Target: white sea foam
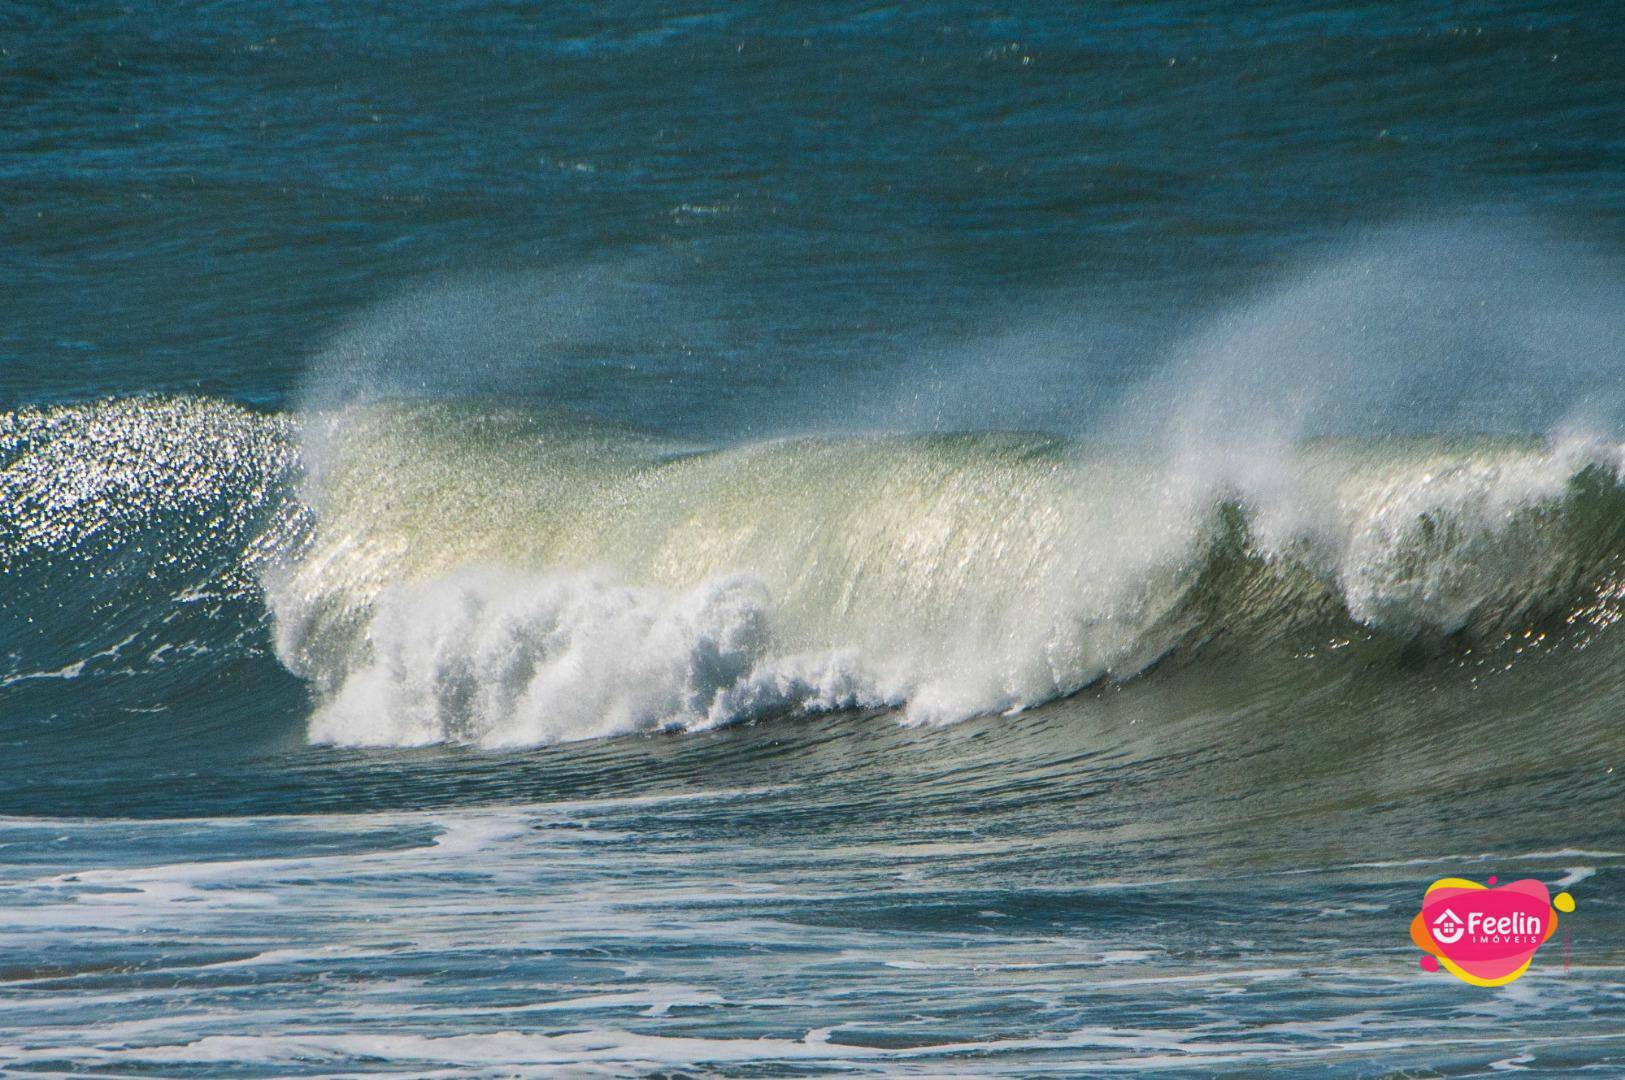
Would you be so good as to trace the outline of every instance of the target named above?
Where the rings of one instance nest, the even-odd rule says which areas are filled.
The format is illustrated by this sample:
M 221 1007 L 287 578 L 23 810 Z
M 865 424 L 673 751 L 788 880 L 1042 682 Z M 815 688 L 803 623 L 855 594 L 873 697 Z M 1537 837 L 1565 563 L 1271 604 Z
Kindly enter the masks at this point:
M 851 659 L 840 655 L 776 658 L 769 655 L 767 596 L 761 582 L 747 577 L 717 578 L 685 592 L 616 585 L 597 575 L 554 575 L 472 570 L 428 581 L 390 586 L 378 596 L 368 628 L 368 660 L 346 674 L 335 695 L 311 719 L 311 737 L 318 742 L 422 744 L 457 738 L 486 745 L 523 745 L 618 734 L 658 727 L 700 728 L 766 710 L 849 707 L 889 700 L 853 671 Z

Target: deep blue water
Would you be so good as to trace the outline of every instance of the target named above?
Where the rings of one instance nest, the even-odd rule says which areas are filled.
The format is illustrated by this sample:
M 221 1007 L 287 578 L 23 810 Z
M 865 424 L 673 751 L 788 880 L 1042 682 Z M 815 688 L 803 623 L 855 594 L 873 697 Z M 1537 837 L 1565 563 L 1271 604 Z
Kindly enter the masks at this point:
M 1619 790 L 1625 599 L 1625 19 L 1612 3 L 598 6 L 22 3 L 0 10 L 0 1071 L 80 1075 L 1211 1075 L 1464 1076 L 1625 1072 L 1625 801 Z M 1485 990 L 1421 971 L 1407 928 L 1430 881 L 1496 874 L 1570 890 L 1579 907 L 1518 983 Z
M 922 339 L 975 337 L 1029 309 L 1083 312 L 1102 353 L 1147 335 L 1161 338 L 1350 233 L 1420 216 L 1556 217 L 1558 228 L 1591 243 L 1617 246 L 1621 222 L 1620 21 L 1614 4 L 1218 5 L 1056 5 L 1024 13 L 964 5 L 740 6 L 657 12 L 635 4 L 585 11 L 530 5 L 148 5 L 18 4 L 6 16 L 4 146 L 4 398 L 11 403 L 147 391 L 203 393 L 279 406 L 292 402 L 311 356 L 368 306 L 453 276 L 622 269 L 632 296 L 592 296 L 608 317 L 564 335 L 587 359 L 683 377 L 636 407 L 663 420 L 728 399 L 734 425 L 772 408 L 784 384 L 839 371 L 881 378 L 909 364 Z

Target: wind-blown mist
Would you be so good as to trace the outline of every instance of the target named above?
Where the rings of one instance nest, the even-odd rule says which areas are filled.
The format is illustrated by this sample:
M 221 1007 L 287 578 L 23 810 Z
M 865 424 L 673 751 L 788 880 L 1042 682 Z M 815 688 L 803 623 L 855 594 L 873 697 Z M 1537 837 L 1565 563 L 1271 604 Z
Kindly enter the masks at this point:
M 326 395 L 304 421 L 315 529 L 309 546 L 270 579 L 279 657 L 318 690 L 312 738 L 339 743 L 520 745 L 849 708 L 898 708 L 913 723 L 1024 709 L 1218 646 L 1289 656 L 1320 636 L 1495 636 L 1567 614 L 1618 558 L 1621 445 L 1604 423 L 1581 429 L 1567 418 L 1601 415 L 1621 337 L 1611 277 L 1600 262 L 1568 262 L 1533 239 L 1417 227 L 1367 239 L 1216 317 L 1089 429 L 1040 434 L 849 434 L 735 443 L 722 430 L 709 448 L 640 434 L 583 413 L 537 413 L 470 397 L 484 371 L 551 387 L 582 338 L 625 301 L 618 288 L 602 311 L 578 287 L 488 331 L 483 321 L 518 302 L 508 291 L 465 306 L 466 286 L 377 313 L 379 327 L 344 338 L 315 374 Z M 1020 377 L 968 383 L 986 421 L 1032 416 Z M 1012 374 L 1047 365 L 1045 388 L 1063 380 L 1069 354 L 1030 355 Z M 530 362 L 503 361 L 524 340 Z

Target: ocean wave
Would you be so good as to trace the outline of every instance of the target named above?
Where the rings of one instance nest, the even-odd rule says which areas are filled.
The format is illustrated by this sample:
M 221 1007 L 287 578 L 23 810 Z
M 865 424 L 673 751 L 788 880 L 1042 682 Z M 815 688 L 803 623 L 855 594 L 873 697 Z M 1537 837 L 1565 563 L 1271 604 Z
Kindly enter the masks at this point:
M 312 687 L 309 739 L 330 744 L 523 746 L 654 730 L 698 730 L 768 717 L 846 709 L 896 709 L 906 722 L 925 725 L 1029 708 L 1098 685 L 1132 680 L 1168 658 L 1194 663 L 1228 654 L 1282 658 L 1419 643 L 1450 655 L 1517 636 L 1594 634 L 1625 612 L 1625 446 L 1603 438 L 1318 440 L 1234 468 L 1181 456 L 1011 433 L 801 438 L 708 450 L 580 420 L 473 403 L 392 403 L 299 419 L 202 399 L 125 399 L 0 416 L 0 566 L 7 570 L 3 686 L 50 688 L 40 673 L 98 677 L 230 660 L 268 637 L 278 660 Z
M 525 745 L 650 730 L 693 730 L 784 713 L 895 706 L 909 723 L 938 723 L 1035 706 L 1103 681 L 1129 680 L 1171 654 L 1194 656 L 1225 647 L 1288 654 L 1308 640 L 1475 640 L 1570 617 L 1609 621 L 1611 576 L 1625 547 L 1621 446 L 1603 439 L 1327 441 L 1300 446 L 1238 484 L 1143 453 L 1016 434 L 795 439 L 702 452 L 553 418 L 443 404 L 377 407 L 323 422 L 313 541 L 268 581 L 279 658 L 317 689 L 311 737 L 328 743 Z
M 299 456 L 296 419 L 201 398 L 130 398 L 0 412 L 0 653 L 0 685 L 37 696 L 73 674 L 73 711 L 92 715 L 153 706 L 118 695 L 98 697 L 93 685 L 106 676 L 166 672 L 182 677 L 208 667 L 198 657 L 226 660 L 258 647 L 264 636 L 260 571 L 296 552 L 308 524 L 293 491 Z M 49 718 L 50 707 L 32 711 Z

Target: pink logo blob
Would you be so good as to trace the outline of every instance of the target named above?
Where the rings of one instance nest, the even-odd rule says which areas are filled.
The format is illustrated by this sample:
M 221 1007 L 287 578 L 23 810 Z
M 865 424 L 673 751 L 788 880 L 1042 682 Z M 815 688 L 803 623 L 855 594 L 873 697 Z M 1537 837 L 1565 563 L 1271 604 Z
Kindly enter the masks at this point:
M 1411 922 L 1412 941 L 1427 954 L 1421 966 L 1435 971 L 1440 964 L 1463 981 L 1480 986 L 1501 986 L 1515 980 L 1526 971 L 1536 951 L 1556 931 L 1559 910 L 1572 911 L 1575 903 L 1566 892 L 1552 899 L 1543 883 L 1529 878 L 1492 888 L 1466 879 L 1444 877 L 1427 888 L 1421 910 Z

